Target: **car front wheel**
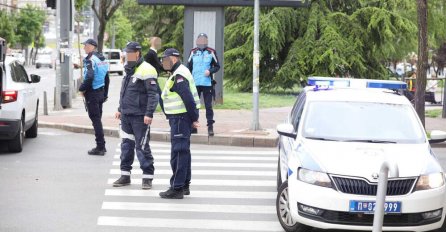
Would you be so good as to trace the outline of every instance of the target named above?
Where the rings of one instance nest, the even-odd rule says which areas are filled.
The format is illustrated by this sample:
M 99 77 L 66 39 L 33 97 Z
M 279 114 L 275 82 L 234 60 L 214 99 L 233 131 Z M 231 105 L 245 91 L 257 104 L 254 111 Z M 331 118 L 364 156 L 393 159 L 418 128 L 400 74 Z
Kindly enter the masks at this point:
M 281 225 L 283 229 L 287 232 L 309 232 L 313 229 L 312 228 L 305 225 L 299 223 L 292 217 L 291 213 L 289 197 L 288 181 L 284 181 L 280 186 L 276 200 L 276 209 L 278 218 Z

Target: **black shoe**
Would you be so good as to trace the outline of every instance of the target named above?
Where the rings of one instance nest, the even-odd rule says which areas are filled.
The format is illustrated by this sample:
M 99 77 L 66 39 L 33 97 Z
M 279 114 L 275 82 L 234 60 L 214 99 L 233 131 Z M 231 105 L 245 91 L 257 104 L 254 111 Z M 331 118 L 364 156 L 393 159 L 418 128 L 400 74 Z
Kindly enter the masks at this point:
M 214 136 L 214 132 L 212 124 L 211 126 L 208 126 L 208 135 L 210 136 Z
M 130 176 L 128 175 L 121 175 L 121 177 L 113 183 L 113 187 L 120 187 L 128 185 L 130 185 L 131 181 Z
M 197 128 L 192 128 L 191 133 L 192 134 L 197 134 L 198 132 Z
M 184 187 L 183 190 L 183 195 L 190 195 L 190 188 L 188 187 Z
M 105 148 L 100 148 L 96 147 L 88 151 L 88 154 L 91 155 L 104 156 L 106 152 L 107 152 Z
M 161 198 L 168 199 L 182 199 L 184 198 L 184 194 L 182 189 L 180 190 L 174 190 L 173 188 L 169 188 L 168 190 L 164 192 L 160 192 L 159 194 Z
M 152 179 L 144 178 L 142 180 L 142 189 L 151 189 L 152 187 Z

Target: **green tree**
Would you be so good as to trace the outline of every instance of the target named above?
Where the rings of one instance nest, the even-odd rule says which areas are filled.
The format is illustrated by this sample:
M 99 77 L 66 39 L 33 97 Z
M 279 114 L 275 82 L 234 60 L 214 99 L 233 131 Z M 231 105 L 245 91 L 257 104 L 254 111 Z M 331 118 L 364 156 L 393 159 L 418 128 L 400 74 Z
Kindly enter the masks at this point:
M 6 39 L 7 43 L 10 45 L 14 45 L 15 43 L 15 34 L 14 30 L 15 26 L 15 18 L 13 14 L 8 13 L 4 10 L 0 10 L 0 34 L 2 38 Z
M 311 1 L 309 8 L 305 9 L 275 8 L 262 10 L 260 21 L 261 25 L 261 62 L 260 79 L 262 88 L 291 88 L 311 75 L 334 76 L 350 76 L 360 78 L 387 78 L 386 61 L 394 59 L 399 59 L 409 51 L 413 51 L 416 44 L 416 26 L 413 21 L 403 15 L 404 11 L 409 9 L 414 10 L 414 6 L 410 0 L 390 1 L 351 0 L 347 1 L 335 0 Z M 230 24 L 225 27 L 225 75 L 230 78 L 229 84 L 234 85 L 245 91 L 251 89 L 252 59 L 252 27 L 253 17 L 251 7 L 240 10 L 235 18 L 233 8 L 231 17 L 238 20 L 230 20 Z
M 124 0 L 96 0 L 92 0 L 92 4 L 91 7 L 93 10 L 95 14 L 98 19 L 99 23 L 98 38 L 97 37 L 98 43 L 98 51 L 102 53 L 104 41 L 104 35 L 108 21 L 109 21 L 119 7 L 123 4 Z M 96 7 L 96 2 L 98 1 L 98 7 Z
M 39 9 L 36 7 L 30 5 L 26 5 L 25 9 L 21 9 L 17 16 L 16 32 L 17 42 L 21 47 L 23 49 L 25 49 L 25 58 L 28 64 L 29 57 L 27 47 L 33 43 L 38 45 L 41 35 L 42 28 L 44 21 L 45 23 L 46 16 L 44 11 Z
M 108 24 L 106 30 L 108 34 L 109 34 L 111 38 L 113 35 L 113 28 L 114 26 L 115 40 L 115 47 L 118 48 L 123 48 L 126 46 L 127 42 L 131 41 L 133 39 L 134 33 L 132 25 L 129 20 L 129 19 L 124 16 L 121 10 L 118 10 L 111 20 L 111 23 Z M 107 41 L 107 46 L 111 47 L 111 42 L 112 38 Z
M 182 52 L 183 42 L 183 26 L 184 22 L 183 17 L 184 6 L 144 6 L 138 5 L 136 1 L 132 0 L 126 0 L 121 9 L 124 16 L 130 20 L 134 33 L 133 40 L 141 43 L 144 49 L 148 49 L 149 45 L 148 37 L 157 36 L 163 40 L 163 48 L 174 47 L 178 49 Z

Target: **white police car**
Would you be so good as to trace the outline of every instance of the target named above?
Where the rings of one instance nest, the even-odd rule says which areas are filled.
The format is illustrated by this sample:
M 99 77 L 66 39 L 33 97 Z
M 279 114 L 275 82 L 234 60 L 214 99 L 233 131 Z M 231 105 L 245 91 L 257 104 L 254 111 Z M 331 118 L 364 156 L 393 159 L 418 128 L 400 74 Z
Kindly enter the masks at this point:
M 327 229 L 371 231 L 377 191 L 378 173 L 383 162 L 393 162 L 400 173 L 397 177 L 390 177 L 388 182 L 383 231 L 446 231 L 445 215 L 446 211 L 446 192 L 444 172 L 430 146 L 422 125 L 413 107 L 405 97 L 398 94 L 396 90 L 406 88 L 406 83 L 394 81 L 347 79 L 314 77 L 309 79 L 309 85 L 300 95 L 285 124 L 278 125 L 279 140 L 278 189 L 276 204 L 278 218 L 285 231 L 303 232 L 315 228 Z M 433 132 L 433 136 L 445 138 L 441 132 Z

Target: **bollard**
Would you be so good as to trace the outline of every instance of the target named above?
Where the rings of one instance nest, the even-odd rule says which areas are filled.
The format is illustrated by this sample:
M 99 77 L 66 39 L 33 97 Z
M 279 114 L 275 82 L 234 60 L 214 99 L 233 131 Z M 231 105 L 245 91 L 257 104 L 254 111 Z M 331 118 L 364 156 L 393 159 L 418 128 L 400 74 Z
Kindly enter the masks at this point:
M 398 167 L 394 162 L 390 163 L 386 161 L 382 164 L 380 170 L 378 184 L 376 204 L 375 208 L 373 224 L 373 232 L 382 232 L 384 213 L 385 197 L 386 199 L 387 188 L 389 172 L 390 170 L 390 176 L 393 177 L 397 177 L 399 176 L 399 172 Z
M 48 110 L 47 97 L 47 93 L 48 92 L 44 91 L 44 100 L 43 98 L 44 102 L 44 106 L 43 104 L 44 110 L 43 108 L 44 112 L 44 115 L 48 115 Z

